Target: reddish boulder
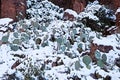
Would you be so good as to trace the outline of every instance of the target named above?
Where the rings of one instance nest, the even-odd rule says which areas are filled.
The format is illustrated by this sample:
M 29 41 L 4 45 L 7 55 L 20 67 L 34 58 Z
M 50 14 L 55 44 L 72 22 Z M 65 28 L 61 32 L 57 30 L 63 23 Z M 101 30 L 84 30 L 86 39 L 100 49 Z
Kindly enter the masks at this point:
M 113 47 L 111 46 L 103 45 L 99 45 L 95 43 L 92 43 L 91 46 L 91 52 L 93 53 L 97 50 L 101 51 L 102 52 L 107 53 L 111 50 L 113 50 Z
M 75 11 L 68 9 L 66 9 L 64 13 L 63 18 L 64 20 L 68 20 L 72 21 L 76 20 L 77 14 Z
M 3 18 L 7 18 L 5 17 L 11 18 L 15 21 L 19 21 L 17 20 L 25 18 L 26 14 L 26 0 L 0 0 L 0 6 L 1 4 L 0 11 L 0 17 Z

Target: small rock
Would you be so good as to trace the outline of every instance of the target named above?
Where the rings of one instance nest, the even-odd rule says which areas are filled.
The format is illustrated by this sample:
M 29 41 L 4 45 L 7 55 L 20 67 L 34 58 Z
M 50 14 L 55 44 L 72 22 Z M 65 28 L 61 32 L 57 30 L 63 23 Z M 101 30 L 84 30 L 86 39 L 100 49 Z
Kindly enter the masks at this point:
M 63 18 L 64 20 L 68 20 L 72 21 L 76 20 L 77 14 L 75 11 L 68 9 L 66 9 L 64 13 Z
M 35 42 L 36 42 L 36 44 L 40 45 L 42 40 L 39 38 L 37 38 Z

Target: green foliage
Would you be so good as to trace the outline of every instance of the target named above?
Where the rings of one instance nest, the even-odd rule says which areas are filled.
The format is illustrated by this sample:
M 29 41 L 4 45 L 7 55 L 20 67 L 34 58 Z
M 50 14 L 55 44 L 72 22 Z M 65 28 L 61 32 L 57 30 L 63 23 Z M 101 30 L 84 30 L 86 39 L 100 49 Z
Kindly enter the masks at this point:
M 7 35 L 2 37 L 2 42 L 7 43 L 9 38 L 9 36 Z
M 18 32 L 14 32 L 13 35 L 15 38 L 18 38 L 19 34 Z
M 65 44 L 67 48 L 68 51 L 71 47 L 72 47 L 69 41 L 68 40 Z
M 31 22 L 32 26 L 33 26 L 38 29 L 39 29 L 40 26 L 38 22 L 36 21 L 37 22 L 33 21 Z
M 63 41 L 64 40 L 60 37 L 61 38 L 57 38 L 56 41 L 61 45 Z
M 89 42 L 92 42 L 94 37 L 95 36 L 90 36 L 89 38 Z
M 79 45 L 78 43 L 78 48 L 82 48 L 83 46 L 83 44 L 81 42 Z
M 95 51 L 95 57 L 96 59 L 100 59 L 101 57 L 101 53 L 99 51 Z
M 48 41 L 44 41 L 41 45 L 43 47 L 45 47 L 49 45 Z
M 40 28 L 44 33 L 46 30 L 46 26 L 41 26 Z
M 97 63 L 98 66 L 102 68 L 104 68 L 105 65 L 104 64 L 102 60 L 98 60 Z
M 66 49 L 66 46 L 65 45 L 61 45 L 61 49 L 63 53 Z
M 19 39 L 14 39 L 13 41 L 13 45 L 14 44 L 20 45 L 21 44 L 21 40 Z
M 16 51 L 19 49 L 19 46 L 11 44 L 10 45 L 11 50 Z
M 81 36 L 81 40 L 82 42 L 86 42 L 87 40 L 87 35 L 84 33 L 82 33 Z
M 87 55 L 83 56 L 83 60 L 82 58 L 84 64 L 88 67 L 89 67 L 89 65 L 92 61 L 91 57 Z
M 77 30 L 75 29 L 72 30 L 72 31 L 75 36 L 77 34 Z
M 107 57 L 104 53 L 102 56 L 103 63 L 104 62 L 108 61 L 107 60 Z
M 83 50 L 83 44 L 79 43 L 81 44 L 78 44 L 78 48 L 77 49 L 79 52 L 80 54 Z
M 100 55 L 102 54 L 98 51 L 95 51 L 95 57 L 97 60 L 97 65 L 102 68 L 105 67 L 106 61 L 107 61 L 107 57 L 106 54 Z
M 80 61 L 76 61 L 75 64 L 75 68 L 76 70 L 80 70 L 81 66 Z
M 22 39 L 23 37 L 25 41 L 28 41 L 30 38 L 28 34 L 26 33 L 22 33 L 21 36 Z

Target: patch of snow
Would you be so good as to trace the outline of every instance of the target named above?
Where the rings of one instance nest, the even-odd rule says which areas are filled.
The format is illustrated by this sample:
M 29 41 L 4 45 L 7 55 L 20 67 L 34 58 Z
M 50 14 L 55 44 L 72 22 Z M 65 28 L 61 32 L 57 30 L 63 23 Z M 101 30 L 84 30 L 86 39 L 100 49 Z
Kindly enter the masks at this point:
M 120 12 L 120 7 L 119 7 L 116 12 L 116 14 Z
M 93 43 L 97 43 L 99 45 L 104 45 L 111 46 L 109 45 L 113 46 L 117 46 L 118 42 L 116 41 L 116 37 L 117 38 L 115 34 L 105 37 L 100 38 L 102 39 L 94 38 Z
M 85 12 L 90 12 L 94 14 L 97 10 L 98 11 L 102 6 L 97 2 L 99 1 L 94 1 L 94 2 L 87 5 L 85 9 Z
M 13 21 L 13 19 L 9 18 L 3 18 L 1 19 L 0 20 L 0 25 L 5 25 L 6 23 L 6 25 Z
M 97 20 L 98 20 L 100 19 L 91 12 L 86 12 L 88 13 L 84 12 L 81 12 L 79 15 L 80 20 L 81 19 L 87 17 L 90 19 Z
M 74 11 L 70 9 L 67 9 L 64 11 L 76 17 L 79 15 Z

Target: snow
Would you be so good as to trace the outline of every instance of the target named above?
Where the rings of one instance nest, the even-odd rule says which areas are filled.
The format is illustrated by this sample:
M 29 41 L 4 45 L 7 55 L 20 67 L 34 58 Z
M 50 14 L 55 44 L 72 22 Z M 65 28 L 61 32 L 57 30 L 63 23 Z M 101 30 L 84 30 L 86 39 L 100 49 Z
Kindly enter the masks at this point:
M 118 42 L 116 40 L 117 36 L 116 38 L 116 35 L 109 35 L 111 36 L 104 37 L 100 39 L 96 38 L 94 38 L 93 43 L 97 43 L 99 45 L 104 44 L 102 45 L 110 46 L 114 46 L 112 45 L 117 46 Z
M 10 18 L 3 18 L 1 19 L 0 20 L 0 25 L 8 24 L 14 20 Z
M 120 11 L 120 7 L 119 7 L 116 12 L 117 13 L 119 13 Z
M 94 1 L 94 2 L 87 5 L 83 13 L 82 11 L 79 15 L 80 20 L 81 19 L 87 17 L 90 19 L 97 20 L 99 20 L 97 16 L 94 15 L 96 12 L 97 11 L 102 7 L 99 3 L 98 5 L 98 1 Z
M 76 17 L 79 15 L 74 11 L 70 9 L 67 9 L 64 11 Z
M 115 79 L 118 80 L 120 79 L 119 75 L 120 75 L 119 67 L 115 65 L 115 59 L 120 57 L 120 50 L 115 47 L 120 47 L 120 34 L 113 34 L 106 37 L 101 36 L 100 33 L 93 31 L 89 28 L 85 27 L 83 23 L 75 21 L 63 21 L 62 18 L 64 11 L 60 8 L 49 2 L 47 0 L 43 1 L 37 2 L 37 0 L 32 0 L 36 2 L 32 7 L 27 10 L 30 15 L 31 13 L 32 18 L 17 22 L 14 30 L 10 32 L 0 32 L 0 80 L 6 80 L 7 74 L 12 75 L 14 72 L 20 80 L 24 80 L 25 76 L 29 74 L 31 78 L 35 78 L 35 80 L 40 80 L 36 78 L 40 75 L 45 78 L 47 80 L 68 80 L 68 78 L 72 78 L 71 79 L 75 76 L 79 77 L 82 80 L 96 80 L 90 75 L 96 72 L 100 74 L 102 77 L 97 80 L 103 80 L 104 76 L 104 78 L 109 75 L 112 79 L 113 80 Z M 96 43 L 100 45 L 108 45 L 113 46 L 113 50 L 109 51 L 109 53 L 106 53 L 100 52 L 101 55 L 105 53 L 107 57 L 106 66 L 108 72 L 102 69 L 96 64 L 91 62 L 89 65 L 92 68 L 88 69 L 82 60 L 83 58 L 82 53 L 89 51 L 91 42 L 89 42 L 90 37 L 92 37 L 93 44 L 94 43 Z M 95 20 L 100 20 L 94 14 L 95 10 L 100 10 L 98 9 L 102 6 L 101 5 L 100 6 L 96 0 L 95 2 L 88 5 L 84 12 L 78 14 L 74 11 L 67 9 L 66 12 L 68 12 L 81 19 L 85 17 L 88 17 Z M 7 26 L 3 26 L 0 30 L 4 30 L 9 27 L 13 30 L 13 25 L 11 24 L 9 25 L 7 24 L 13 20 L 9 18 L 3 18 L 5 19 L 0 19 L 0 25 L 4 25 L 5 24 Z M 9 38 L 8 41 L 10 42 L 3 44 L 1 38 L 6 35 L 9 34 Z M 13 42 L 16 38 L 21 40 L 21 36 L 25 38 L 26 41 L 22 40 L 21 44 L 14 44 Z M 17 45 L 21 48 L 16 51 L 12 50 L 10 46 L 12 44 Z M 82 67 L 80 67 L 78 71 L 75 68 L 75 61 L 79 61 Z M 20 65 L 16 66 L 14 69 L 10 69 L 17 60 L 21 61 Z M 78 50 L 78 45 L 82 43 L 82 48 L 80 48 L 84 51 L 80 52 Z M 33 75 L 36 67 L 39 72 L 37 76 Z M 42 39 L 40 44 L 36 44 L 36 39 L 38 38 Z M 21 55 L 25 55 L 24 59 L 17 56 L 13 56 L 16 54 Z M 71 45 L 69 39 L 68 38 L 72 38 L 74 42 L 75 43 Z M 61 50 L 62 45 L 63 46 L 68 46 L 64 49 L 66 50 Z M 28 5 L 32 4 L 30 0 L 28 0 Z M 52 37 L 52 41 L 51 39 L 51 35 L 54 35 L 55 41 Z M 82 41 L 82 37 L 85 37 L 86 41 Z M 43 42 L 47 44 L 47 46 L 42 46 Z M 59 37 L 60 41 L 62 38 L 62 43 L 57 40 Z M 98 38 L 97 36 L 99 33 L 100 37 Z M 15 32 L 19 33 L 17 34 L 19 35 L 13 33 Z M 21 35 L 23 34 L 27 34 L 25 36 Z M 17 37 L 13 36 L 17 35 Z M 20 30 L 23 29 L 23 31 Z M 46 28 L 45 30 L 43 29 Z M 25 37 L 28 36 L 30 37 Z M 22 70 L 24 71 L 19 71 Z

